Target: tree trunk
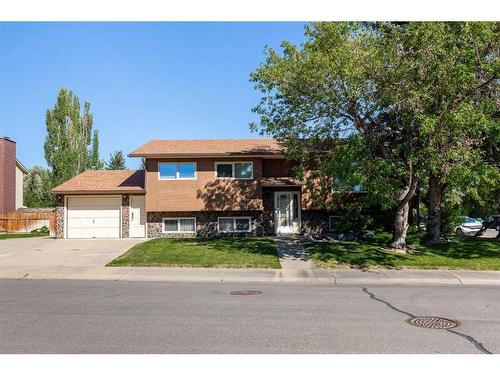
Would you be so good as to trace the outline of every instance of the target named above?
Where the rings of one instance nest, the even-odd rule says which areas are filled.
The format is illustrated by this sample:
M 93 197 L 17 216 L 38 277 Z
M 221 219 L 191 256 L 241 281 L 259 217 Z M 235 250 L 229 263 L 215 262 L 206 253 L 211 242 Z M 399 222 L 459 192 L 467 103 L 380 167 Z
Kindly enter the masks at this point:
M 427 231 L 427 238 L 430 243 L 439 243 L 441 240 L 441 206 L 442 192 L 443 188 L 439 180 L 435 175 L 431 174 L 429 178 L 429 196 L 428 217 L 426 229 Z
M 408 221 L 409 207 L 409 203 L 397 207 L 395 215 L 393 232 L 393 236 L 390 245 L 393 248 L 402 249 L 406 249 L 406 239 L 407 231 L 409 226 Z
M 419 189 L 417 189 L 416 192 L 416 198 L 417 202 L 416 209 L 416 217 L 417 231 L 420 232 L 420 200 Z
M 390 247 L 398 249 L 406 249 L 406 238 L 408 227 L 408 218 L 410 207 L 409 202 L 415 193 L 418 182 L 417 178 L 412 175 L 410 182 L 405 188 L 400 195 L 398 204 L 396 208 L 393 229 L 393 234 L 392 239 L 390 243 Z

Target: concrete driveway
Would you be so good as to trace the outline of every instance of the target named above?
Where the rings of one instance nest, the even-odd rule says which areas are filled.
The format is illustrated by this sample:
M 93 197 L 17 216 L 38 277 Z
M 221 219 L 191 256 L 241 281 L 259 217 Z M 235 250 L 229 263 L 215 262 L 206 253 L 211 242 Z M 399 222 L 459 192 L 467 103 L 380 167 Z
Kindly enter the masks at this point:
M 2 270 L 20 267 L 101 267 L 125 252 L 134 245 L 145 240 L 143 239 L 102 239 L 82 240 L 56 239 L 44 237 L 36 238 L 24 238 L 0 240 L 0 263 Z

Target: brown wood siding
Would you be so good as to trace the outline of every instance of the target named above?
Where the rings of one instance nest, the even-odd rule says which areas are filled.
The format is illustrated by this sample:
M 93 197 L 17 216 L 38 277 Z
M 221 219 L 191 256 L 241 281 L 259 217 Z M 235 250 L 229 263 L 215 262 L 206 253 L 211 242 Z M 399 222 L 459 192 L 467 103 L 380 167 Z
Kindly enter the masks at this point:
M 262 177 L 293 177 L 292 168 L 289 162 L 285 159 L 262 159 Z
M 258 158 L 241 158 L 160 159 L 146 159 L 147 168 L 145 184 L 146 192 L 146 211 L 164 211 L 245 210 L 262 210 L 262 196 L 260 182 L 262 175 L 262 159 Z M 216 180 L 215 175 L 215 164 L 219 161 L 235 162 L 240 161 L 253 161 L 253 180 Z M 158 180 L 158 166 L 159 162 L 197 162 L 196 180 Z

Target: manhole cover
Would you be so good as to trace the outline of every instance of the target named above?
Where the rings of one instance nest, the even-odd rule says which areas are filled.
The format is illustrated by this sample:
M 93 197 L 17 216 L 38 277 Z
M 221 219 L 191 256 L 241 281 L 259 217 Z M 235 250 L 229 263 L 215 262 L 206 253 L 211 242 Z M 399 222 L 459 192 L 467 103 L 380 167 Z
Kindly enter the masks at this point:
M 448 329 L 456 327 L 459 325 L 459 322 L 454 320 L 439 317 L 424 316 L 412 318 L 407 320 L 408 323 L 415 326 L 423 328 L 440 329 Z
M 239 290 L 235 291 L 231 291 L 230 294 L 233 295 L 257 295 L 262 293 L 261 291 L 253 290 Z

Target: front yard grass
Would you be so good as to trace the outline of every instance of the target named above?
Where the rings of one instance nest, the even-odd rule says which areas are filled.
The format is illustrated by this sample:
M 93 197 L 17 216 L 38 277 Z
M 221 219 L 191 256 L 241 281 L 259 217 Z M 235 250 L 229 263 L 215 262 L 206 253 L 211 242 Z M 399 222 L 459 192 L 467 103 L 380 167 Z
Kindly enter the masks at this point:
M 0 240 L 10 239 L 23 238 L 36 237 L 40 237 L 47 236 L 47 234 L 43 233 L 0 233 Z
M 386 268 L 443 269 L 492 270 L 500 270 L 500 241 L 493 239 L 466 237 L 453 237 L 446 243 L 435 245 L 426 245 L 423 240 L 423 233 L 413 233 L 408 236 L 407 241 L 410 247 L 417 252 L 413 254 L 401 254 L 383 250 L 391 237 L 390 233 L 377 233 L 373 238 L 355 242 L 315 242 L 304 244 L 316 266 L 322 268 L 344 268 L 348 267 L 365 268 Z
M 107 266 L 147 266 L 166 267 L 170 266 L 183 267 L 246 268 L 281 268 L 277 255 L 276 245 L 272 239 L 256 237 L 245 237 L 243 238 L 200 238 L 178 239 L 159 238 L 138 244 L 122 255 L 109 263 Z

